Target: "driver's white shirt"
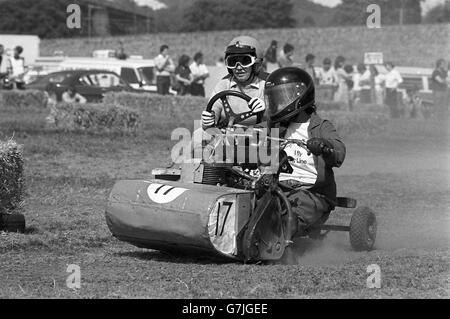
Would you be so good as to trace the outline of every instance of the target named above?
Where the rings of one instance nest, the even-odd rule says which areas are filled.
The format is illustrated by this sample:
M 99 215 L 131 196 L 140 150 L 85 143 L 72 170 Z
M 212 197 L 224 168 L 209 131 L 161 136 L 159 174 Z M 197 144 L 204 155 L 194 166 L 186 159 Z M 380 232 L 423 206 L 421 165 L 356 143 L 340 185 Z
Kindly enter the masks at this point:
M 255 76 L 253 81 L 248 85 L 243 87 L 239 85 L 235 80 L 233 76 L 228 75 L 217 83 L 211 95 L 210 99 L 218 93 L 223 91 L 230 90 L 241 92 L 253 98 L 259 98 L 264 100 L 264 91 L 265 81 L 256 76 Z M 230 105 L 232 109 L 236 114 L 241 113 L 247 112 L 250 110 L 248 105 L 246 101 L 240 98 L 233 96 L 228 96 L 227 98 Z M 222 119 L 226 118 L 222 103 L 219 99 L 212 107 L 212 111 L 214 111 L 216 118 L 216 124 L 220 117 Z M 256 124 L 257 116 L 253 116 L 239 123 L 243 125 L 252 125 Z
M 303 184 L 307 187 L 311 187 L 316 183 L 317 177 L 317 172 L 314 161 L 313 155 L 308 153 L 306 149 L 295 144 L 288 144 L 284 150 L 288 156 L 291 156 L 294 160 L 289 162 L 293 169 L 293 174 L 281 173 L 279 177 L 280 181 L 289 180 L 295 180 Z M 285 139 L 294 139 L 303 140 L 305 143 L 309 138 L 308 133 L 309 121 L 305 123 L 299 123 L 291 122 L 286 132 Z

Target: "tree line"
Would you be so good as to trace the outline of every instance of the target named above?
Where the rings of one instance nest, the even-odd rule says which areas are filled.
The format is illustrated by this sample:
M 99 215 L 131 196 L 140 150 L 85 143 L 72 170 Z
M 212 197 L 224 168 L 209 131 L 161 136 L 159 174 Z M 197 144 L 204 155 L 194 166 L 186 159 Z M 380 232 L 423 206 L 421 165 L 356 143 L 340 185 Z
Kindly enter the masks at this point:
M 424 18 L 421 14 L 421 0 L 362 0 L 358 1 L 350 0 L 342 0 L 340 4 L 332 9 L 324 8 L 322 13 L 319 5 L 315 13 L 302 19 L 300 24 L 293 8 L 306 0 L 166 0 L 169 7 L 165 9 L 154 11 L 147 7 L 140 7 L 132 0 L 111 0 L 118 5 L 125 5 L 129 9 L 136 9 L 147 14 L 152 17 L 151 32 L 184 32 L 228 30 L 303 27 L 316 25 L 315 15 L 326 15 L 326 24 L 320 26 L 364 25 L 369 14 L 365 11 L 369 4 L 378 4 L 381 9 L 381 21 L 382 25 L 429 23 L 450 23 L 450 2 L 440 5 L 429 11 Z M 82 19 L 82 29 L 68 29 L 65 23 L 67 16 L 66 9 L 68 4 L 77 2 L 73 0 L 5 0 L 0 3 L 0 33 L 36 34 L 43 38 L 56 38 L 63 37 L 86 36 L 89 22 L 86 18 Z M 124 33 L 124 27 L 128 22 L 124 19 L 117 18 L 117 13 L 109 19 L 110 28 L 112 35 Z M 82 10 L 83 17 L 87 16 L 86 8 Z

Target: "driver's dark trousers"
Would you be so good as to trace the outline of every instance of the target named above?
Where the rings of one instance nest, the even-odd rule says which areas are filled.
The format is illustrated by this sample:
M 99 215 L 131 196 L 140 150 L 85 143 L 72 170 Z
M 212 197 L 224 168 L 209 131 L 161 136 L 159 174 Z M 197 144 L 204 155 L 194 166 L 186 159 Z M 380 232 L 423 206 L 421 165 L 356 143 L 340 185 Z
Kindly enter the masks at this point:
M 307 190 L 300 189 L 293 192 L 288 193 L 288 198 L 291 204 L 293 212 L 298 216 L 299 220 L 299 226 L 307 227 L 313 225 L 332 210 L 332 206 L 326 199 L 324 196 L 310 192 Z

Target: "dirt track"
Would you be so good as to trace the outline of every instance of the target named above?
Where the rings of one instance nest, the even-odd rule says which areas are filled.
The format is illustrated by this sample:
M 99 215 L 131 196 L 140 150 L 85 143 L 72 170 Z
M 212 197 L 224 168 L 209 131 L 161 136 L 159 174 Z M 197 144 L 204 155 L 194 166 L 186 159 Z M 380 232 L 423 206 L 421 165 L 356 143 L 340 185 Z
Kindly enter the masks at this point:
M 441 297 L 448 298 L 450 285 L 449 278 L 450 180 L 448 131 L 410 122 L 406 128 L 390 129 L 394 136 L 380 136 L 359 140 L 354 137 L 347 139 L 348 155 L 343 167 L 336 171 L 340 195 L 357 198 L 360 206 L 367 205 L 376 211 L 379 222 L 377 249 L 368 253 L 358 253 L 351 251 L 346 234 L 332 234 L 322 243 L 305 240 L 296 246 L 297 263 L 288 265 L 244 265 L 232 263 L 219 263 L 204 256 L 183 258 L 135 248 L 112 238 L 105 224 L 103 214 L 105 199 L 115 179 L 146 176 L 153 167 L 166 160 L 169 150 L 170 142 L 147 140 L 143 143 L 125 140 L 105 140 L 80 136 L 64 139 L 46 135 L 18 136 L 19 142 L 34 145 L 26 151 L 28 192 L 26 211 L 29 229 L 26 235 L 0 233 L 0 297 L 140 297 L 159 298 L 238 297 L 313 298 Z M 81 266 L 82 288 L 78 291 L 69 290 L 65 285 L 67 264 L 77 264 Z M 379 264 L 382 274 L 382 289 L 367 289 L 367 265 Z M 349 220 L 351 211 L 341 210 L 329 221 L 343 223 Z M 144 153 L 143 148 L 163 150 L 159 153 Z

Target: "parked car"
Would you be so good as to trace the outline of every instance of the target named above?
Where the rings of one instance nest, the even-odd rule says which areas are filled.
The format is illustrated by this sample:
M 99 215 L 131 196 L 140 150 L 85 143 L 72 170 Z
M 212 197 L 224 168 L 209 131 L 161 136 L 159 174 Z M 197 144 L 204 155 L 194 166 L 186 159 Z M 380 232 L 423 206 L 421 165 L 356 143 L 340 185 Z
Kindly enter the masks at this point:
M 81 70 L 101 69 L 117 73 L 133 87 L 134 89 L 152 92 L 156 92 L 156 80 L 154 72 L 154 60 L 136 59 L 119 60 L 115 58 L 83 58 L 67 57 L 59 65 L 59 70 L 63 71 L 66 70 L 76 70 L 83 69 Z
M 98 102 L 102 100 L 105 93 L 108 92 L 127 91 L 132 92 L 143 92 L 141 91 L 135 90 L 123 79 L 115 72 L 100 70 L 70 70 L 68 71 L 61 71 L 48 74 L 27 85 L 27 89 L 46 90 L 49 84 L 52 84 L 55 90 L 58 101 L 62 101 L 62 94 L 70 87 L 74 87 L 78 93 L 85 97 L 88 102 Z

